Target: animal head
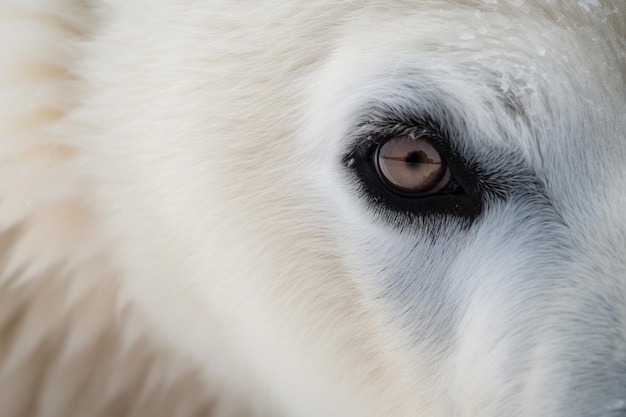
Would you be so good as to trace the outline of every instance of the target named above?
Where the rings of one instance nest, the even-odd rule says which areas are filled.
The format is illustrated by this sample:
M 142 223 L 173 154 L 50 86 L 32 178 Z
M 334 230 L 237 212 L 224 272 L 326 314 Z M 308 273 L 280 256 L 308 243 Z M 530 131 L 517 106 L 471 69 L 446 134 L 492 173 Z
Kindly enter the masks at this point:
M 119 278 L 119 295 L 148 318 L 149 328 L 166 347 L 190 357 L 203 376 L 257 402 L 267 402 L 287 416 L 417 416 L 614 417 L 626 415 L 626 73 L 626 9 L 621 1 L 550 2 L 536 1 L 406 1 L 257 3 L 110 0 L 98 3 L 93 33 L 75 45 L 76 105 L 54 131 L 60 143 L 81 150 L 70 168 L 80 180 L 81 198 L 94 214 L 96 227 Z

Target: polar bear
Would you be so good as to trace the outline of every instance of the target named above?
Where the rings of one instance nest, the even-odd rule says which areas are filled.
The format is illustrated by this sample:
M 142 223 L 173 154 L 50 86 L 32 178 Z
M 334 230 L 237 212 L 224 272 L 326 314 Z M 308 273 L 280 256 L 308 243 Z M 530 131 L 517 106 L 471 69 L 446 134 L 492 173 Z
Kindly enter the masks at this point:
M 621 0 L 403 0 L 254 2 L 159 0 L 0 0 L 0 20 L 0 408 L 2 417 L 216 416 L 355 417 L 625 417 L 626 411 L 626 4 Z

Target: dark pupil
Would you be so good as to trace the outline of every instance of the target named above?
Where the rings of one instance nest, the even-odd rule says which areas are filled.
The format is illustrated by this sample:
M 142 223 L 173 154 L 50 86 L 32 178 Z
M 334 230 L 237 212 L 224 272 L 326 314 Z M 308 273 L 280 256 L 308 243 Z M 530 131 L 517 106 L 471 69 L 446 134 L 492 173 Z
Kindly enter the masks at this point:
M 410 169 L 417 169 L 420 164 L 429 163 L 436 163 L 432 159 L 428 158 L 428 156 L 425 152 L 421 151 L 413 151 L 406 155 L 405 161 Z

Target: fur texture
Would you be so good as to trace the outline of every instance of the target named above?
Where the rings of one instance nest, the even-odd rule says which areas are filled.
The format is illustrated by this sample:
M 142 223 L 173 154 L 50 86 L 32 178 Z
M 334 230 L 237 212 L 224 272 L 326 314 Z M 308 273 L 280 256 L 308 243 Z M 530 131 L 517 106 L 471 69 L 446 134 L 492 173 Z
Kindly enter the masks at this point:
M 442 417 L 622 417 L 626 415 L 626 9 L 622 0 L 482 0 L 259 2 L 157 0 L 0 0 L 0 349 L 0 407 L 2 417 L 283 415 L 288 417 L 417 416 Z M 481 213 L 474 217 L 422 210 L 423 200 L 413 200 L 405 211 L 368 192 L 366 181 L 345 160 L 384 133 L 426 118 L 445 130 L 444 139 L 479 179 Z

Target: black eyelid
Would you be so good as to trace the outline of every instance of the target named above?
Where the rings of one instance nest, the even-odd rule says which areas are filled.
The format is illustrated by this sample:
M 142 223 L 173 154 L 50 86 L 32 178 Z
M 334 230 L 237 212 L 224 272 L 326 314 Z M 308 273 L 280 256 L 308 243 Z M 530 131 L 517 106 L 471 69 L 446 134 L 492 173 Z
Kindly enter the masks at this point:
M 451 144 L 450 133 L 442 128 L 430 118 L 413 119 L 409 125 L 406 120 L 399 120 L 393 118 L 389 120 L 370 120 L 355 128 L 357 135 L 354 148 L 343 158 L 344 164 L 356 175 L 363 187 L 364 191 L 374 203 L 384 209 L 420 217 L 444 214 L 450 214 L 465 218 L 473 219 L 481 212 L 483 204 L 480 190 L 478 186 L 480 182 L 471 164 L 463 159 L 460 154 Z M 451 172 L 452 179 L 450 185 L 443 193 L 423 196 L 416 196 L 391 190 L 378 173 L 375 158 L 378 147 L 386 138 L 399 135 L 419 136 L 424 134 L 428 135 L 440 149 Z

